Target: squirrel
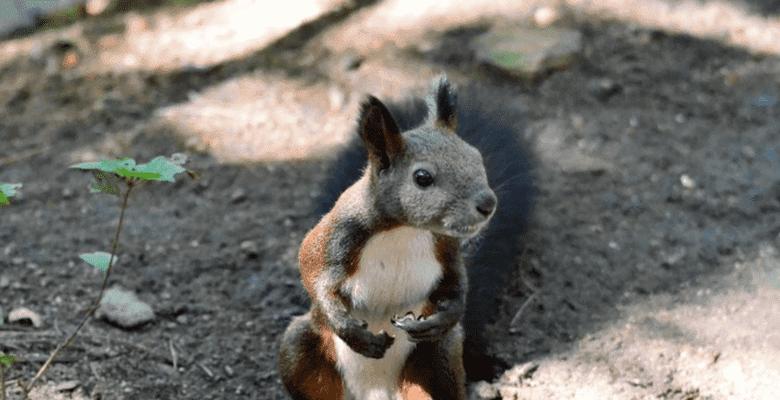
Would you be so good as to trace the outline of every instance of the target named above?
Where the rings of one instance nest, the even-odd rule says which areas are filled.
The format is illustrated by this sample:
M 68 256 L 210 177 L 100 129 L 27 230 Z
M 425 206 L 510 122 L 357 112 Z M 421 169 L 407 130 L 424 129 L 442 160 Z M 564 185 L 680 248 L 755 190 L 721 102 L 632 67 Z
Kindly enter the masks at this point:
M 337 158 L 320 201 L 325 215 L 305 237 L 298 252 L 301 280 L 313 303 L 308 313 L 294 318 L 282 336 L 279 352 L 279 371 L 285 387 L 293 399 L 465 399 L 466 372 L 471 377 L 486 374 L 484 328 L 496 309 L 497 295 L 514 263 L 531 207 L 533 193 L 528 156 L 518 139 L 518 113 L 506 105 L 498 106 L 496 96 L 468 86 L 460 96 L 444 74 L 433 81 L 429 96 L 386 105 L 371 95 L 361 105 L 357 127 L 358 135 Z

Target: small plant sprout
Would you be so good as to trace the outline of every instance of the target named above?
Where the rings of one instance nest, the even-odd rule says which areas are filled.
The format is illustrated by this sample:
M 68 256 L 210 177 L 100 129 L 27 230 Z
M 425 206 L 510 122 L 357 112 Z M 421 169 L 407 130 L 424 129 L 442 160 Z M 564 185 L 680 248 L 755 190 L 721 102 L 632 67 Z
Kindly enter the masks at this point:
M 6 396 L 5 377 L 6 372 L 15 362 L 15 357 L 4 353 L 0 351 L 0 400 L 6 400 Z
M 94 180 L 90 185 L 90 192 L 95 193 L 103 193 L 116 196 L 120 199 L 120 209 L 118 221 L 111 244 L 110 252 L 99 251 L 81 254 L 80 258 L 88 264 L 104 273 L 101 287 L 94 301 L 72 333 L 55 349 L 29 382 L 24 383 L 20 380 L 17 384 L 21 387 L 24 398 L 28 398 L 29 394 L 38 380 L 44 375 L 60 352 L 71 344 L 79 332 L 94 315 L 99 307 L 108 284 L 112 269 L 117 259 L 117 253 L 119 242 L 129 198 L 133 189 L 145 183 L 157 181 L 162 182 L 175 182 L 177 174 L 186 173 L 194 178 L 195 174 L 182 166 L 186 161 L 186 155 L 176 154 L 169 158 L 160 156 L 144 164 L 138 164 L 132 159 L 128 158 L 81 163 L 73 165 L 69 168 L 89 171 L 93 174 Z
M 0 206 L 4 206 L 10 204 L 9 199 L 15 196 L 18 189 L 22 187 L 22 184 L 16 183 L 0 183 Z

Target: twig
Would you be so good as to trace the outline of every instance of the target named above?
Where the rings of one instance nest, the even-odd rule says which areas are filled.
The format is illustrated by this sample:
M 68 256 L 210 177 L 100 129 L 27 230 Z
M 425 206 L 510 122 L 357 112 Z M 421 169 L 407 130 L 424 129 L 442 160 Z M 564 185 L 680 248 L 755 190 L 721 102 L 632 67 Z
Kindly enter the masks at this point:
M 539 292 L 538 291 L 531 294 L 524 302 L 518 310 L 512 319 L 510 323 L 510 328 L 515 326 L 519 322 L 520 318 L 524 312 L 531 303 L 537 296 Z
M 108 284 L 118 246 L 119 238 L 123 224 L 125 212 L 130 194 L 134 186 L 134 181 L 127 181 L 127 189 L 124 194 L 122 202 L 118 225 L 113 239 L 111 252 L 108 265 L 101 287 L 100 291 L 95 301 L 76 328 L 67 339 L 54 350 L 49 357 L 33 378 L 26 384 L 19 382 L 18 385 L 22 388 L 23 396 L 26 399 L 37 381 L 42 377 L 52 364 L 61 351 L 67 347 L 73 342 L 80 331 L 92 317 L 98 308 L 102 299 Z
M 169 349 L 171 354 L 172 362 L 174 370 L 178 370 L 178 357 L 177 353 L 173 344 L 173 340 L 169 338 Z
M 196 365 L 201 368 L 208 377 L 212 379 L 214 378 L 214 376 L 213 372 L 202 363 L 200 362 L 195 362 Z

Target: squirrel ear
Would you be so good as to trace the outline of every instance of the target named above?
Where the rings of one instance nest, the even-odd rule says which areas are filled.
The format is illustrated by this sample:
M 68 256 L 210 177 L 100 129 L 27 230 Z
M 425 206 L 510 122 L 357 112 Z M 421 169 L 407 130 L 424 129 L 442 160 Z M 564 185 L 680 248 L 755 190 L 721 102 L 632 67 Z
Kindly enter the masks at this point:
M 457 95 L 455 89 L 444 74 L 436 78 L 433 82 L 430 93 L 427 100 L 429 111 L 429 119 L 436 125 L 454 131 L 457 126 L 457 117 L 456 113 Z
M 361 106 L 358 128 L 360 136 L 365 144 L 368 152 L 370 162 L 375 163 L 381 170 L 390 166 L 392 159 L 403 151 L 404 145 L 400 131 L 394 119 L 389 111 L 381 101 L 374 97 L 369 95 Z

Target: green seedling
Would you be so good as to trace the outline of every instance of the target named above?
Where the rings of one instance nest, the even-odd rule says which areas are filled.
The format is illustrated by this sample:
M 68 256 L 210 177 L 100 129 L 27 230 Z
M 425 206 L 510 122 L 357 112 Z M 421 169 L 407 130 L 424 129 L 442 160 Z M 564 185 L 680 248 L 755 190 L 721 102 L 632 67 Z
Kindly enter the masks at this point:
M 0 400 L 6 400 L 6 393 L 5 376 L 6 372 L 15 362 L 15 357 L 4 353 L 0 351 Z
M 21 188 L 22 184 L 17 183 L 11 184 L 13 183 L 0 183 L 0 206 L 4 206 L 10 204 L 9 199 L 17 194 L 17 189 Z
M 138 164 L 132 159 L 128 158 L 81 163 L 73 165 L 69 168 L 90 171 L 94 178 L 89 190 L 93 193 L 102 193 L 116 196 L 121 199 L 119 217 L 109 252 L 100 251 L 81 254 L 80 258 L 88 264 L 104 273 L 102 284 L 94 301 L 75 329 L 51 354 L 32 379 L 26 383 L 18 382 L 26 399 L 37 381 L 44 375 L 61 351 L 70 345 L 75 339 L 79 332 L 94 315 L 98 308 L 106 290 L 111 273 L 116 260 L 119 240 L 123 225 L 129 197 L 134 188 L 149 182 L 175 182 L 176 176 L 182 173 L 187 173 L 191 177 L 195 177 L 194 173 L 181 166 L 187 161 L 185 156 L 178 154 L 170 158 L 159 156 L 144 164 Z

